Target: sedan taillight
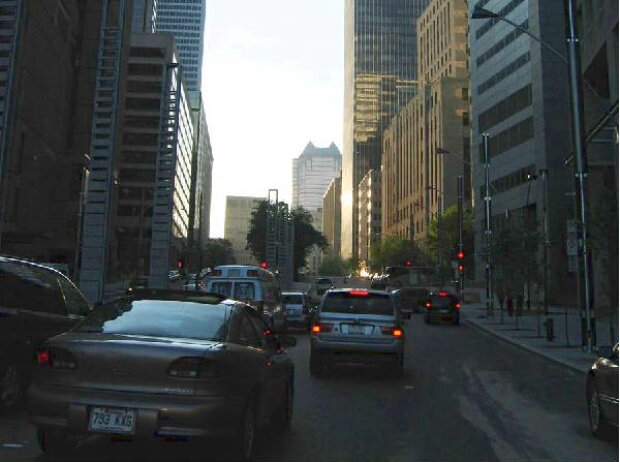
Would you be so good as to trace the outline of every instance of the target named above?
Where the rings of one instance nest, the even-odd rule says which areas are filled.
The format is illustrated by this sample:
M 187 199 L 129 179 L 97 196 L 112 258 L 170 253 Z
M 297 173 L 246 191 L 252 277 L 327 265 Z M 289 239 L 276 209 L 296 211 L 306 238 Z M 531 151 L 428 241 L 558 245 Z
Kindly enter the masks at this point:
M 181 357 L 172 362 L 168 370 L 169 375 L 180 378 L 213 378 L 218 376 L 219 372 L 214 362 L 205 360 L 205 359 L 198 357 Z
M 381 331 L 384 335 L 390 335 L 396 338 L 402 338 L 404 333 L 403 332 L 402 328 L 398 327 L 383 327 L 382 326 Z
M 41 366 L 47 366 L 56 369 L 75 369 L 77 366 L 76 361 L 72 354 L 65 350 L 42 348 L 37 351 L 37 363 Z

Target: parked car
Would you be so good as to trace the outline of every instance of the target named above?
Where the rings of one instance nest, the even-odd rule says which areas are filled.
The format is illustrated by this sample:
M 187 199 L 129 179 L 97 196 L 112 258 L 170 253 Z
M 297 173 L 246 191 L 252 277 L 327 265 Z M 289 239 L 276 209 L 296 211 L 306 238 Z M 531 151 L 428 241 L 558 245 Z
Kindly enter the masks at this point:
M 10 411 L 19 408 L 32 376 L 32 366 L 37 347 L 48 338 L 68 330 L 90 312 L 91 307 L 79 290 L 68 278 L 59 272 L 46 266 L 15 258 L 0 256 L 0 410 Z
M 429 324 L 436 321 L 449 321 L 458 326 L 460 322 L 460 315 L 461 303 L 456 295 L 440 290 L 431 293 L 425 302 L 425 307 L 426 311 L 424 315 L 425 324 Z
M 316 293 L 318 296 L 322 296 L 326 291 L 335 288 L 334 283 L 332 279 L 331 278 L 323 277 L 318 277 L 320 278 L 316 278 L 315 283 L 316 289 Z
M 395 375 L 399 375 L 403 372 L 404 356 L 404 337 L 403 320 L 391 295 L 383 291 L 360 289 L 341 289 L 328 291 L 323 298 L 311 330 L 311 350 L 309 366 L 311 375 L 322 375 L 330 364 L 341 362 L 380 363 L 389 366 Z
M 282 292 L 281 297 L 284 308 L 286 324 L 287 326 L 302 327 L 306 328 L 309 327 L 309 302 L 303 292 Z
M 392 293 L 395 297 L 400 308 L 404 312 L 412 313 L 417 312 L 423 312 L 425 308 L 425 304 L 431 292 L 427 288 L 413 287 L 403 287 L 392 291 Z
M 45 453 L 59 455 L 71 451 L 79 439 L 89 434 L 130 435 L 136 439 L 158 436 L 191 437 L 235 437 L 236 460 L 251 458 L 256 429 L 274 423 L 280 426 L 290 426 L 292 417 L 294 385 L 294 366 L 283 348 L 296 344 L 295 337 L 279 336 L 270 330 L 256 310 L 245 304 L 214 294 L 173 291 L 144 290 L 108 305 L 98 307 L 85 321 L 69 332 L 49 339 L 37 351 L 37 366 L 28 395 L 28 410 L 31 422 L 36 426 L 40 447 Z
M 602 346 L 597 349 L 599 357 L 595 360 L 587 374 L 586 387 L 586 395 L 590 430 L 593 435 L 599 437 L 609 435 L 614 428 L 617 435 L 619 414 L 618 410 L 619 402 L 618 390 L 619 386 L 618 371 L 619 364 L 618 343 L 614 347 L 608 346 Z

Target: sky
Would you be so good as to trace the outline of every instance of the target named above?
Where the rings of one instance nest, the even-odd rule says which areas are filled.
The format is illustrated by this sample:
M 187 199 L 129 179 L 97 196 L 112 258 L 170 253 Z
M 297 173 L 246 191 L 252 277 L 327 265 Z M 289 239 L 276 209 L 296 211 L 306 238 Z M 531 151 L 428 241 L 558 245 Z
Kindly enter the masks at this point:
M 266 197 L 269 189 L 278 189 L 280 199 L 289 203 L 292 195 L 292 159 L 299 156 L 310 140 L 318 147 L 326 147 L 333 141 L 342 152 L 344 80 L 344 5 L 342 0 L 207 0 L 202 87 L 214 160 L 211 223 L 211 237 L 224 237 L 225 200 L 227 195 Z

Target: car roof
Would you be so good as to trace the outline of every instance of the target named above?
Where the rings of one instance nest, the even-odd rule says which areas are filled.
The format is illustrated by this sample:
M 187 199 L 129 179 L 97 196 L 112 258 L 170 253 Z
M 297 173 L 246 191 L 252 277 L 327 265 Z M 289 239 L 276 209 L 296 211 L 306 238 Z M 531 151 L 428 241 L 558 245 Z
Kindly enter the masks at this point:
M 22 259 L 17 257 L 13 257 L 4 255 L 0 255 L 0 262 L 9 262 L 33 267 L 50 272 L 56 275 L 59 275 L 70 281 L 66 276 L 59 271 L 55 269 L 36 262 L 31 261 Z
M 369 294 L 374 295 L 390 296 L 390 293 L 383 290 L 372 289 L 358 288 L 340 288 L 338 289 L 333 289 L 326 292 L 326 294 L 331 294 L 348 293 L 352 291 L 365 291 Z
M 121 299 L 142 300 L 180 301 L 186 301 L 198 303 L 215 305 L 218 304 L 228 304 L 233 305 L 240 302 L 229 299 L 221 294 L 208 292 L 194 292 L 182 290 L 157 289 L 151 288 L 140 288 L 132 291 L 130 295 L 124 297 L 120 297 Z
M 293 291 L 286 291 L 288 292 L 283 292 L 280 294 L 285 295 L 302 295 L 303 297 L 304 293 L 300 291 L 291 292 Z

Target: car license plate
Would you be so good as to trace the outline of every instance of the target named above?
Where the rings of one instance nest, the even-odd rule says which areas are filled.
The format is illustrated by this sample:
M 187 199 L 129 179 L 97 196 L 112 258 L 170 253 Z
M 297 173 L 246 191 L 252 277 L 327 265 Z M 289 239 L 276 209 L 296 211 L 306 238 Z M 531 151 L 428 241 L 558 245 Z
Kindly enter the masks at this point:
M 126 409 L 116 408 L 103 408 L 95 407 L 91 409 L 91 413 L 89 425 L 89 430 L 100 432 L 121 433 L 130 434 L 134 432 L 135 422 L 135 411 Z
M 365 326 L 359 325 L 348 325 L 348 333 L 352 335 L 365 335 Z

